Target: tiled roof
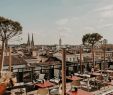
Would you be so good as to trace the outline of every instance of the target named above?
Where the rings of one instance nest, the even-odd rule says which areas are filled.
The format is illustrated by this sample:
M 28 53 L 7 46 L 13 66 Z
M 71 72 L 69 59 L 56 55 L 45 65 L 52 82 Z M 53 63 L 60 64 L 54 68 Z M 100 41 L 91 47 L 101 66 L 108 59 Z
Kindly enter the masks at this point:
M 17 55 L 12 55 L 12 65 L 18 65 L 27 64 L 25 60 L 21 57 Z M 9 56 L 5 56 L 4 59 L 4 65 L 9 65 Z M 1 62 L 1 58 L 0 60 Z

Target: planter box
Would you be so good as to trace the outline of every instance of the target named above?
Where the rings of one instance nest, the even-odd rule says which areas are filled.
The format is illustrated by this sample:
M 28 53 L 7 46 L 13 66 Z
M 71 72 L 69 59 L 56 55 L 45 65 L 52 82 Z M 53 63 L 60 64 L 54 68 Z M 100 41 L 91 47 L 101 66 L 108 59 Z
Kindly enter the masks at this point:
M 3 95 L 6 89 L 6 84 L 5 83 L 1 83 L 0 86 L 0 95 Z

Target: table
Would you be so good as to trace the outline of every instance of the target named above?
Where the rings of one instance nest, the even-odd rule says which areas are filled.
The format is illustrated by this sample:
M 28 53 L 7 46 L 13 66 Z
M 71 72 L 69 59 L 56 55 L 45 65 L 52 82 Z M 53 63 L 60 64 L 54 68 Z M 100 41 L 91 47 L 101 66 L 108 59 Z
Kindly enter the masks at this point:
M 54 86 L 54 84 L 48 81 L 43 82 L 45 83 L 36 83 L 35 86 L 37 86 L 41 88 L 45 88 Z
M 11 95 L 24 95 L 22 94 L 27 95 L 26 88 L 15 88 L 17 89 L 12 89 L 11 91 Z
M 72 95 L 94 95 L 91 93 L 80 89 L 79 88 L 77 92 L 68 91 L 67 94 Z
M 77 80 L 75 81 L 80 80 L 82 79 L 82 78 L 75 76 L 71 76 L 73 77 L 69 76 L 65 78 L 73 81 Z

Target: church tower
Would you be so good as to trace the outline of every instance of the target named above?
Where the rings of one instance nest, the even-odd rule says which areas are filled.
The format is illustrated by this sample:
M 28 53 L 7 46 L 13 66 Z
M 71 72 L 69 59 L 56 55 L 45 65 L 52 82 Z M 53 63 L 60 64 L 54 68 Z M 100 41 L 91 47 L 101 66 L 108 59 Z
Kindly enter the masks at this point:
M 33 33 L 32 35 L 31 46 L 31 48 L 34 48 L 34 42 Z
M 59 45 L 58 46 L 60 50 L 62 46 L 62 41 L 60 37 L 59 41 Z
M 28 32 L 28 36 L 27 47 L 31 48 L 30 47 L 30 37 Z
M 61 48 L 62 42 L 61 37 L 59 40 L 59 45 Z

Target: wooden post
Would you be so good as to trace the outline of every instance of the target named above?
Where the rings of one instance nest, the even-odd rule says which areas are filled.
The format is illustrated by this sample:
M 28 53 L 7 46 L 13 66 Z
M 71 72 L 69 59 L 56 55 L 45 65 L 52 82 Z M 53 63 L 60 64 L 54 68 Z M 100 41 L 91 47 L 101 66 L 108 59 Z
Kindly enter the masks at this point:
M 12 70 L 11 66 L 12 68 L 11 64 L 12 66 L 12 61 L 11 52 L 11 50 L 12 52 L 11 47 L 9 47 L 9 71 L 13 71 Z
M 2 41 L 2 45 L 1 54 L 1 59 L 0 63 L 1 61 L 0 66 L 0 76 L 1 78 L 2 68 L 3 70 L 4 59 L 4 55 L 5 47 L 5 43 L 6 42 Z
M 94 46 L 92 46 L 92 58 L 93 66 L 95 69 L 95 59 L 94 50 Z
M 105 66 L 107 66 L 105 62 L 106 60 L 106 46 L 107 40 L 105 39 L 103 40 L 104 48 L 104 71 L 107 67 Z
M 82 49 L 80 45 L 80 73 L 82 73 Z
M 62 95 L 66 95 L 66 65 L 65 58 L 66 60 L 65 48 L 63 48 L 62 51 L 62 58 L 63 56 L 62 61 Z
M 107 67 L 105 66 L 107 66 L 105 62 L 106 62 L 106 42 L 104 45 L 104 71 Z
M 33 72 L 34 74 L 33 69 L 35 68 L 31 67 L 31 79 L 33 84 Z

